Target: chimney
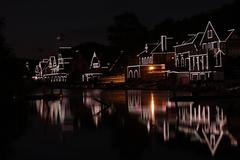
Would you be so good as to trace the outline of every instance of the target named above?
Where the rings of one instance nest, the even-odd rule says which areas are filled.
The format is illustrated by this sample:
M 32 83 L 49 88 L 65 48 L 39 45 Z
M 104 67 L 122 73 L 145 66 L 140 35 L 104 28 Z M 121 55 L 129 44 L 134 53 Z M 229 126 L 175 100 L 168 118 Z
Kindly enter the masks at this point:
M 161 48 L 162 52 L 168 51 L 167 50 L 167 36 L 166 35 L 162 35 L 161 38 Z

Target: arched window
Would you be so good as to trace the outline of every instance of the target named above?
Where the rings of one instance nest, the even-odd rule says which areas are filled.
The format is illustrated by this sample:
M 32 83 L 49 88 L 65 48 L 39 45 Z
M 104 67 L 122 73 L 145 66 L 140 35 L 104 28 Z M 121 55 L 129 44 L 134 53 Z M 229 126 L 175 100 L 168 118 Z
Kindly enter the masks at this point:
M 139 77 L 138 72 L 136 69 L 134 72 L 134 78 L 138 79 L 137 78 Z
M 153 64 L 153 56 L 151 56 L 150 59 L 150 63 Z
M 181 67 L 185 67 L 185 62 L 183 57 L 181 57 Z
M 134 78 L 133 75 L 133 71 L 131 69 L 129 72 L 129 78 Z
M 189 67 L 189 58 L 186 58 L 185 61 L 185 67 Z
M 219 52 L 218 53 L 217 52 L 215 56 L 216 60 L 216 66 L 221 66 L 221 53 Z
M 176 58 L 176 63 L 175 64 L 177 68 L 179 65 L 179 60 L 177 56 Z

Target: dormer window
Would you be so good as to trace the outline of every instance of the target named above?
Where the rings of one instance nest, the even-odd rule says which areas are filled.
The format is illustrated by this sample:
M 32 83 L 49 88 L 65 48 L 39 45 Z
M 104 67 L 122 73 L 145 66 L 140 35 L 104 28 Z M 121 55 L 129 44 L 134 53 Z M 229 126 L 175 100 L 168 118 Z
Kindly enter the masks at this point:
M 206 44 L 207 43 L 203 43 L 202 45 L 202 49 L 206 50 L 207 49 Z
M 207 34 L 208 38 L 209 39 L 213 37 L 213 35 L 212 30 L 208 30 Z
M 92 68 L 100 68 L 100 63 L 98 62 L 95 63 L 94 62 Z
M 97 56 L 95 52 L 94 52 L 91 62 L 90 66 L 90 70 L 92 68 L 97 69 L 95 68 L 100 68 L 100 61 Z

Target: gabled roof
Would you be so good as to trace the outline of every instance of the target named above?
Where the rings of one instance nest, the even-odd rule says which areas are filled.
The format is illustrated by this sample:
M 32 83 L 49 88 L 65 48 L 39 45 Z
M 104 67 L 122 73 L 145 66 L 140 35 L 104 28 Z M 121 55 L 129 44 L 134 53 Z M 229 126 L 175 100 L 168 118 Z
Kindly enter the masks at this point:
M 203 36 L 203 32 L 199 32 L 199 34 L 198 32 L 193 42 L 194 43 L 199 43 L 201 40 Z
M 181 44 L 173 46 L 176 47 L 186 45 L 192 44 L 196 43 L 194 44 L 199 44 L 199 43 L 203 36 L 203 32 L 198 32 L 197 34 L 193 34 L 189 39 Z
M 207 33 L 208 28 L 210 27 L 213 31 L 219 41 L 227 41 L 231 36 L 234 32 L 235 30 L 233 29 L 229 30 L 226 32 L 220 33 L 222 32 L 217 33 L 211 22 L 209 21 L 206 27 L 204 32 L 198 32 L 197 34 L 193 34 L 187 41 L 185 41 L 181 44 L 176 45 L 173 47 L 177 47 L 191 44 L 201 44 L 204 38 Z
M 98 68 L 102 67 L 101 66 L 100 61 L 95 52 L 94 52 L 91 60 L 90 67 L 88 68 L 93 69 L 94 69 L 94 64 L 98 63 L 96 64 L 98 64 Z
M 221 34 L 219 34 L 221 39 L 221 41 L 226 41 L 230 38 L 233 33 L 234 33 L 235 29 L 232 29 L 228 30 L 228 31 Z
M 162 52 L 161 49 L 161 43 L 159 42 L 155 42 L 157 43 L 146 43 L 145 48 L 145 50 L 144 50 L 137 55 L 138 58 L 140 55 L 144 55 L 145 54 L 150 55 L 156 52 Z
M 100 62 L 95 52 L 93 53 L 93 57 L 92 57 L 90 66 L 92 66 L 93 63 L 97 63 Z
M 216 35 L 218 40 L 220 41 L 220 39 L 215 29 L 210 21 L 209 21 L 205 29 L 204 33 L 200 42 L 201 45 L 202 43 L 202 42 L 206 34 L 207 34 L 208 28 L 211 28 L 211 31 L 212 29 L 215 35 Z
M 194 39 L 195 41 L 196 35 L 191 36 L 187 41 L 184 41 L 184 43 L 193 43 Z
M 227 41 L 231 36 L 235 30 L 236 29 L 231 29 L 226 32 L 218 32 L 218 34 L 210 21 L 209 21 L 206 28 L 203 36 L 201 42 L 200 40 L 200 44 L 201 44 L 204 37 L 207 32 L 207 30 L 210 26 L 211 27 L 213 31 L 216 35 L 219 41 Z

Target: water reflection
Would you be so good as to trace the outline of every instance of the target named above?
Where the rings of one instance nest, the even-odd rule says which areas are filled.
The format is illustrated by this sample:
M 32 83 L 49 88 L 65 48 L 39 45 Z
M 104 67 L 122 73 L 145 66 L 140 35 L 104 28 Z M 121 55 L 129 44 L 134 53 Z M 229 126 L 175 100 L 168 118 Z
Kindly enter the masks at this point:
M 191 137 L 190 141 L 199 141 L 199 142 L 207 145 L 212 155 L 214 155 L 223 137 L 225 136 L 229 139 L 232 146 L 237 146 L 238 142 L 230 132 L 227 125 L 227 117 L 223 109 L 217 105 L 210 106 L 206 104 L 202 104 L 191 102 L 178 102 L 174 103 L 170 102 L 166 95 L 159 98 L 155 102 L 156 93 L 151 92 L 148 97 L 146 94 L 142 95 L 142 91 L 128 91 L 128 107 L 130 113 L 140 113 L 140 120 L 145 123 L 149 133 L 151 129 L 156 129 L 162 134 L 164 141 L 168 141 L 172 138 L 176 138 L 176 132 L 180 132 L 185 134 L 187 136 Z M 144 105 L 147 103 L 146 99 L 148 98 L 151 105 Z M 144 99 L 144 103 L 142 102 Z
M 223 109 L 216 105 L 211 107 L 208 105 L 202 105 L 194 103 L 190 103 L 190 107 L 180 107 L 178 117 L 179 115 L 179 124 L 178 129 L 179 131 L 192 136 L 192 140 L 196 140 L 200 142 L 201 143 L 207 144 L 212 154 L 213 155 L 214 155 L 224 135 L 225 136 L 230 140 L 231 145 L 236 146 L 237 146 L 237 141 L 228 130 L 227 121 L 227 117 L 224 112 Z
M 71 124 L 67 123 L 68 121 L 72 119 L 72 115 L 70 109 L 69 99 L 67 98 L 63 98 L 63 99 L 51 101 L 44 101 L 43 99 L 37 100 L 36 101 L 36 109 L 42 119 L 46 121 L 56 125 L 59 124 L 61 125 L 63 130 L 72 130 L 72 128 Z
M 137 117 L 138 123 L 144 125 L 150 136 L 153 133 L 158 133 L 162 138 L 165 143 L 182 138 L 182 135 L 191 142 L 195 142 L 206 145 L 213 156 L 219 147 L 224 138 L 228 139 L 230 146 L 237 146 L 238 144 L 237 140 L 229 129 L 228 122 L 228 118 L 223 106 L 220 104 L 215 104 L 208 102 L 201 103 L 193 102 L 171 102 L 169 99 L 171 92 L 165 91 L 167 92 L 134 90 L 121 91 L 85 90 L 79 95 L 65 97 L 59 100 L 52 101 L 38 100 L 36 102 L 36 109 L 40 117 L 53 125 L 60 125 L 63 131 L 73 131 L 90 125 L 96 128 L 102 125 L 107 121 L 111 121 L 111 116 L 117 118 L 123 126 L 127 120 L 127 117 Z

